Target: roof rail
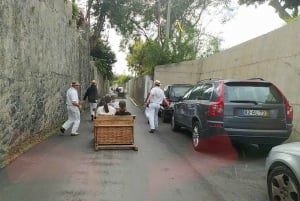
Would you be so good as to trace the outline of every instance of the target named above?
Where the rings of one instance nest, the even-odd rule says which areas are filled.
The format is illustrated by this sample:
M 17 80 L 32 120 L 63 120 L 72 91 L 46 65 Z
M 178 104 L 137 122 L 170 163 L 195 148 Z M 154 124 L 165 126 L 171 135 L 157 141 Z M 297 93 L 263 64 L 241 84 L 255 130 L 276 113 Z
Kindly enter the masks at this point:
M 258 80 L 265 81 L 263 78 L 250 78 L 247 80 Z
M 208 79 L 204 79 L 197 82 L 198 83 L 210 80 L 220 80 L 224 78 L 206 78 Z

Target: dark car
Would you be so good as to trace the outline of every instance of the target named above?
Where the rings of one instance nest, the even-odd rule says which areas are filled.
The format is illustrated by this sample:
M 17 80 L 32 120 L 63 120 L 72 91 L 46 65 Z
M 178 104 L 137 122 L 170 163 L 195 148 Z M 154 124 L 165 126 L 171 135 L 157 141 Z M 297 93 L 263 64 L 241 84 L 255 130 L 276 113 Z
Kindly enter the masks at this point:
M 159 113 L 163 120 L 163 122 L 169 122 L 171 119 L 173 111 L 173 105 L 177 102 L 178 102 L 180 98 L 182 98 L 185 93 L 191 88 L 194 86 L 190 84 L 170 84 L 172 85 L 167 85 L 164 89 L 164 93 L 169 104 L 169 108 L 164 105 L 161 106 Z
M 280 144 L 290 136 L 292 129 L 293 112 L 292 107 L 287 99 L 277 87 L 272 83 L 259 78 L 254 78 L 247 80 L 237 80 L 211 79 L 200 81 L 191 89 L 185 94 L 181 101 L 175 104 L 173 108 L 173 114 L 171 124 L 172 129 L 176 130 L 181 127 L 185 127 L 192 132 L 194 149 L 199 149 L 200 139 L 204 137 L 216 134 L 223 134 L 227 135 L 233 143 L 237 143 L 256 144 L 265 149 L 269 149 L 275 145 Z

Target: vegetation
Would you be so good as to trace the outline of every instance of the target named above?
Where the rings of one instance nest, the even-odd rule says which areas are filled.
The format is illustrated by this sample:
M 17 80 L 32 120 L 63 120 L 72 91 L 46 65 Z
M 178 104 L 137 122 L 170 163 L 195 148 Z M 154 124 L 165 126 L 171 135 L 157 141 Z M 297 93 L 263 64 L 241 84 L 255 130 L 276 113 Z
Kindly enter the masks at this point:
M 170 63 L 175 63 L 205 57 L 220 51 L 220 47 L 221 39 L 206 32 L 204 23 L 204 19 L 211 15 L 215 18 L 220 16 L 223 22 L 227 21 L 230 17 L 226 12 L 231 10 L 229 6 L 232 0 L 189 0 L 187 1 L 177 0 L 88 0 L 88 4 L 87 17 L 93 16 L 95 20 L 92 29 L 92 44 L 97 44 L 93 41 L 103 38 L 102 34 L 106 27 L 114 28 L 123 36 L 122 47 L 129 47 L 129 52 L 127 59 L 129 65 L 130 71 L 137 75 L 153 72 L 155 66 Z M 239 5 L 249 5 L 253 4 L 257 5 L 262 3 L 269 2 L 269 5 L 275 8 L 281 18 L 287 22 L 291 21 L 299 16 L 298 9 L 300 5 L 300 0 L 239 0 Z
M 129 81 L 132 77 L 127 75 L 120 75 L 118 76 L 114 76 L 113 81 L 112 79 L 112 84 L 123 84 Z
M 74 2 L 72 2 L 72 19 L 76 20 L 76 22 L 79 18 L 79 10 L 78 5 Z
M 115 55 L 111 49 L 109 45 L 100 39 L 99 38 L 96 42 L 96 43 L 92 49 L 91 50 L 91 56 L 95 62 L 95 65 L 99 73 L 101 73 L 104 79 L 111 80 L 113 77 L 112 66 L 116 61 Z
M 263 3 L 268 2 L 270 6 L 272 6 L 276 11 L 281 19 L 288 23 L 288 22 L 293 21 L 292 19 L 299 17 L 299 13 L 300 1 L 298 0 L 239 0 L 239 4 L 242 5 L 249 5 L 253 4 L 254 5 L 258 5 Z
M 192 0 L 186 1 L 178 0 L 174 0 L 169 4 L 170 1 L 154 0 L 89 0 L 87 13 L 88 19 L 92 14 L 96 21 L 92 27 L 93 33 L 92 40 L 96 40 L 100 38 L 107 24 L 111 27 L 116 29 L 123 37 L 122 46 L 124 47 L 129 46 L 129 54 L 127 58 L 131 71 L 138 75 L 145 73 L 151 73 L 156 65 L 179 62 L 204 57 L 219 51 L 219 44 L 220 40 L 215 36 L 211 36 L 205 32 L 205 27 L 203 24 L 203 16 L 212 16 L 216 17 L 224 11 L 228 9 L 229 0 Z M 226 16 L 222 20 L 227 21 Z

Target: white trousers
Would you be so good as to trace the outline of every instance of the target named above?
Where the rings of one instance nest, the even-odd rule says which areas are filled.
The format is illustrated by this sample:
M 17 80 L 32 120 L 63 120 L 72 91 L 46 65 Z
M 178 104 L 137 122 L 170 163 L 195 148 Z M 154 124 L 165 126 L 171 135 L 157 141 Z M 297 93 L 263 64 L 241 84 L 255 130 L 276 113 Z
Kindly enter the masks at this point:
M 80 111 L 78 107 L 74 106 L 67 106 L 68 118 L 68 119 L 62 126 L 63 128 L 67 130 L 68 129 L 72 126 L 71 133 L 76 133 L 79 127 L 80 123 Z
M 97 111 L 94 111 L 94 108 L 96 110 L 97 107 L 97 103 L 89 103 L 90 110 L 90 114 L 94 116 L 95 116 L 95 112 Z
M 158 113 L 160 108 L 160 104 L 154 103 L 150 103 L 149 106 L 148 113 L 148 117 L 150 128 L 150 129 L 154 129 L 158 128 Z

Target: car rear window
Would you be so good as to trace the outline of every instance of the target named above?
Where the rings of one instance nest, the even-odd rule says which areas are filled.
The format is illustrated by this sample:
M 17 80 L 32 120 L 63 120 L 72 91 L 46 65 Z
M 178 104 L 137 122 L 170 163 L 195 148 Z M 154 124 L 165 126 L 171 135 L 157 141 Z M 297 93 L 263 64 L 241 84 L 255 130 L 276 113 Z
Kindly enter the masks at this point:
M 175 86 L 177 87 L 172 87 L 170 90 L 169 95 L 171 99 L 174 98 L 182 97 L 191 87 L 192 86 Z
M 244 82 L 230 82 L 225 84 L 225 102 L 245 102 L 249 101 L 259 103 L 274 104 L 278 104 L 283 103 L 283 98 L 281 94 L 271 83 Z

